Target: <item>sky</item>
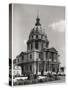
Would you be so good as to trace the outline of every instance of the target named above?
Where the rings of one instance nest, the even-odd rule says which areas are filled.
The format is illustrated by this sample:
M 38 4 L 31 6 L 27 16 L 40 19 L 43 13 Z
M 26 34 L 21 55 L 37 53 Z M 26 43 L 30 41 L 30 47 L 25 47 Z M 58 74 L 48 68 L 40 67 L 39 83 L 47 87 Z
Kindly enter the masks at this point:
M 53 6 L 37 5 L 33 5 L 17 4 L 13 4 L 13 54 L 12 58 L 14 59 L 19 54 L 23 51 L 27 51 L 27 47 L 26 42 L 28 39 L 30 32 L 35 25 L 37 14 L 39 14 L 40 22 L 42 26 L 42 27 L 47 35 L 49 42 L 49 48 L 52 47 L 56 48 L 59 54 L 60 55 L 59 60 L 61 64 L 61 66 L 65 66 L 65 7 L 61 6 Z

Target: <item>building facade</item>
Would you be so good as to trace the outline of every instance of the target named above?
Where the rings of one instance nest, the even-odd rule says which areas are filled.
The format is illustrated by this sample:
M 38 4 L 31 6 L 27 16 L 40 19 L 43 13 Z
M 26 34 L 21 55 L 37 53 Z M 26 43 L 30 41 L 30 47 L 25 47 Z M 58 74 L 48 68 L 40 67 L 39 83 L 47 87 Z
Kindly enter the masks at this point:
M 58 58 L 59 54 L 58 56 L 58 51 L 53 47 L 49 48 L 49 41 L 47 35 L 44 31 L 41 24 L 40 23 L 40 18 L 37 16 L 35 25 L 33 29 L 31 31 L 29 35 L 29 37 L 27 43 L 27 50 L 26 52 L 22 52 L 16 57 L 15 64 L 16 65 L 21 67 L 22 75 L 26 75 L 30 74 L 37 75 L 44 75 L 49 72 L 54 73 L 52 72 L 57 73 L 59 70 L 59 63 Z

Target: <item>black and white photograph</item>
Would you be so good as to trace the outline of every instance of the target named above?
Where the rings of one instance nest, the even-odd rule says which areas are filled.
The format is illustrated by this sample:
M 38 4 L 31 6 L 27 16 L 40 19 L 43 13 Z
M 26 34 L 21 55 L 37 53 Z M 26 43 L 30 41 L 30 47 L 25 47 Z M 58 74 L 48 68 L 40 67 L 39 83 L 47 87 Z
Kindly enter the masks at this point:
M 9 71 L 12 71 L 12 75 L 8 75 L 12 78 L 10 78 L 10 83 L 13 83 L 14 86 L 21 85 L 37 84 L 42 83 L 51 83 L 49 84 L 56 83 L 65 83 L 65 78 L 66 74 L 65 72 L 66 68 L 65 63 L 65 7 L 63 6 L 55 6 L 41 5 L 23 4 L 10 4 L 9 7 L 9 23 L 12 23 L 12 25 L 9 24 L 10 27 L 9 28 L 10 38 L 9 39 L 9 45 L 12 44 L 11 48 L 10 49 L 9 62 L 11 59 L 12 63 L 12 70 Z M 12 51 L 12 56 L 11 54 Z

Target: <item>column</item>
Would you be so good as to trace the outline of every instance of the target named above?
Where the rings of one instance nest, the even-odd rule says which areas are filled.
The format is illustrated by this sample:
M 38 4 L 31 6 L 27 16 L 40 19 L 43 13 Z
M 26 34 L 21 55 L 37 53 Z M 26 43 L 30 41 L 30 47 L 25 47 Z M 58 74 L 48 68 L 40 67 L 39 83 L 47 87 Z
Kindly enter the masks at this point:
M 49 73 L 50 71 L 50 62 L 49 64 Z
M 35 70 L 33 70 L 34 72 L 32 73 L 36 74 L 36 64 L 35 61 L 33 67 L 34 65 L 33 69 Z
M 36 61 L 36 74 L 38 74 L 38 61 Z
M 38 71 L 38 75 L 39 73 L 39 61 L 38 64 L 38 69 L 37 67 Z
M 43 52 L 43 58 L 45 62 L 46 60 L 46 52 Z
M 44 60 L 44 76 L 46 73 L 46 62 Z
M 52 74 L 52 62 L 50 65 L 50 70 Z
M 21 65 L 21 71 L 23 75 L 23 67 Z

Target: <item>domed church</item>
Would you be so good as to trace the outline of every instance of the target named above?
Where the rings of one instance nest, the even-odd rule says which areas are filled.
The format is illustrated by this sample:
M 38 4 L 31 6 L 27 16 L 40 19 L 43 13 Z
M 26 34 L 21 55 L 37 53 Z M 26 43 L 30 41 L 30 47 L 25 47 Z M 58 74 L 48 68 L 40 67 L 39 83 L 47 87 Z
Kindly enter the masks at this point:
M 59 71 L 59 67 L 60 63 L 59 64 L 58 58 L 59 54 L 58 56 L 58 51 L 53 47 L 49 48 L 49 41 L 47 35 L 43 29 L 41 23 L 40 24 L 40 20 L 39 16 L 37 16 L 35 25 L 33 29 L 31 31 L 29 35 L 29 37 L 27 43 L 27 50 L 26 52 L 22 52 L 16 57 L 15 61 L 13 61 L 14 64 L 21 67 L 22 75 L 26 75 L 30 74 L 37 75 L 46 75 L 48 73 L 57 73 Z

